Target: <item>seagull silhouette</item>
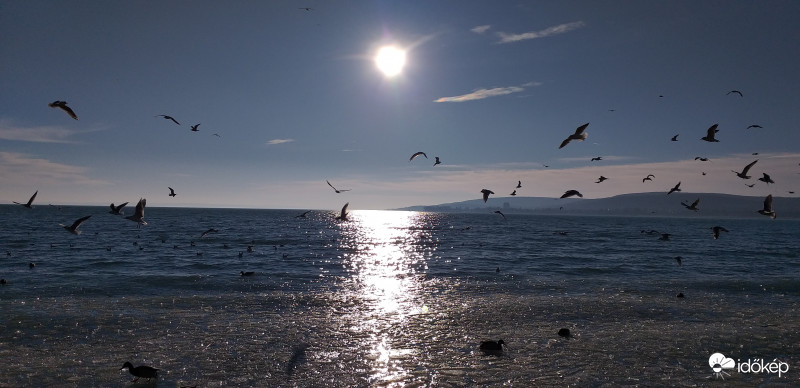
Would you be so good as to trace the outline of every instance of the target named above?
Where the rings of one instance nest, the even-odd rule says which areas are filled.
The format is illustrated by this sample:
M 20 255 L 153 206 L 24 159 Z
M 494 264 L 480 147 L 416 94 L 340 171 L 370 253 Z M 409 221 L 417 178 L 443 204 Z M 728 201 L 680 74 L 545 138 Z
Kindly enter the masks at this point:
M 496 213 L 500 215 L 505 219 L 506 219 L 506 217 L 501 211 L 497 210 L 493 212 Z
M 573 196 L 577 196 L 582 198 L 583 196 L 581 193 L 576 190 L 569 190 L 565 192 L 560 198 L 567 198 Z
M 764 128 L 761 126 L 756 124 L 752 124 L 747 127 L 747 129 L 754 128 Z
M 679 188 L 681 184 L 680 180 L 675 186 L 668 191 L 668 195 L 676 191 L 681 191 L 681 189 Z
M 67 102 L 65 101 L 54 101 L 54 102 L 47 104 L 52 108 L 59 108 L 66 112 L 69 116 L 76 120 L 78 120 L 77 116 L 71 108 L 67 106 Z
M 438 156 L 435 157 L 435 162 L 433 166 L 435 166 L 439 164 L 441 164 L 441 162 Z
M 174 118 L 170 116 L 166 115 L 158 115 L 155 117 L 163 117 L 164 119 L 171 120 L 178 125 L 180 125 L 180 123 Z
M 711 227 L 714 239 L 718 239 L 720 235 L 720 232 L 729 232 L 727 229 L 721 226 L 713 226 L 715 227 Z
M 125 218 L 135 222 L 137 222 L 137 228 L 143 225 L 147 225 L 143 218 L 144 216 L 144 211 L 146 204 L 146 199 L 142 198 L 138 201 L 136 206 L 134 214 L 130 216 L 125 217 Z
M 173 197 L 175 197 L 177 195 L 174 190 L 173 188 L 169 187 L 167 188 L 170 190 L 170 194 L 169 192 L 168 196 Z
M 643 184 L 645 181 L 651 181 L 653 180 L 651 179 L 656 177 L 652 174 L 648 174 L 647 177 L 643 178 L 642 180 Z
M 737 172 L 733 170 L 730 170 L 733 172 L 739 177 L 743 179 L 749 179 L 752 177 L 748 175 L 747 174 L 749 170 L 758 160 L 756 160 L 744 167 L 744 168 L 741 172 Z
M 679 135 L 680 134 L 678 134 L 674 135 L 671 139 L 671 141 L 678 141 L 677 139 Z
M 350 189 L 345 189 L 341 190 L 337 189 L 327 180 L 326 179 L 327 184 L 337 193 L 341 193 L 343 192 L 350 191 Z
M 518 183 L 516 187 L 517 188 L 522 188 L 521 181 L 518 181 Z
M 121 210 L 122 208 L 128 204 L 128 201 L 117 206 L 113 205 L 115 204 L 113 203 L 110 204 L 110 209 L 109 213 L 111 214 L 118 215 L 122 215 Z
M 190 130 L 193 131 L 198 132 L 199 130 L 198 128 L 200 124 L 199 122 L 198 124 L 194 125 L 191 126 Z
M 589 161 L 601 161 L 602 159 L 602 157 L 594 157 Z
M 129 373 L 136 377 L 132 382 L 136 382 L 138 379 L 143 377 L 148 379 L 153 378 L 157 378 L 157 373 L 159 369 L 153 368 L 149 366 L 142 365 L 135 367 L 129 362 L 125 362 L 123 367 L 119 370 L 128 369 Z
M 29 199 L 27 202 L 28 203 L 21 203 L 14 201 L 12 201 L 13 203 L 18 204 L 27 208 L 31 208 L 33 207 L 32 204 L 38 193 L 38 189 Z
M 409 162 L 416 158 L 417 156 L 421 155 L 425 157 L 426 159 L 428 158 L 426 154 L 424 152 L 420 151 L 415 153 L 409 158 Z
M 574 133 L 569 136 L 564 140 L 562 142 L 558 149 L 560 149 L 567 145 L 570 141 L 574 140 L 578 140 L 582 141 L 587 138 L 588 134 L 583 131 L 588 127 L 589 123 L 580 126 L 576 129 Z
M 295 216 L 295 218 L 306 218 L 307 214 L 311 212 L 311 210 L 307 211 L 306 211 L 300 214 Z
M 486 203 L 488 199 L 490 194 L 496 194 L 492 191 L 487 189 L 482 189 L 481 191 L 484 202 Z
M 601 175 L 595 183 L 600 183 L 608 179 L 608 178 L 605 177 Z
M 348 221 L 348 216 L 347 209 L 349 205 L 349 202 L 348 202 L 342 207 L 340 215 L 336 217 L 336 220 L 347 221 Z
M 770 193 L 765 199 L 763 205 L 763 209 L 757 211 L 758 213 L 766 216 L 770 216 L 772 219 L 776 219 L 776 214 L 773 209 L 772 204 L 772 196 Z
M 715 124 L 708 128 L 706 136 L 702 137 L 701 139 L 708 142 L 719 142 L 719 140 L 715 138 L 715 134 L 720 131 L 717 129 L 718 125 L 719 124 Z
M 696 159 L 693 160 L 707 161 L 710 159 L 703 157 L 698 157 L 700 156 L 694 158 Z
M 516 196 L 517 195 L 516 190 L 512 190 L 514 191 L 508 195 L 512 196 Z
M 762 173 L 763 177 L 759 178 L 758 179 L 758 180 L 766 183 L 766 184 L 775 183 L 767 173 Z
M 202 231 L 200 238 L 202 238 L 206 235 L 210 233 L 218 233 L 219 231 L 219 230 L 212 228 L 211 228 L 207 230 L 203 232 Z
M 693 204 L 689 204 L 686 202 L 681 202 L 681 204 L 690 210 L 697 211 L 700 209 L 696 207 L 699 203 L 699 198 L 692 203 Z
M 72 225 L 67 226 L 62 224 L 59 226 L 61 226 L 66 230 L 73 234 L 77 235 L 81 235 L 81 231 L 77 229 L 82 223 L 91 217 L 91 215 L 77 219 Z
M 741 91 L 737 90 L 732 90 L 725 94 L 728 95 L 733 94 L 737 94 L 741 97 L 743 97 L 743 95 Z

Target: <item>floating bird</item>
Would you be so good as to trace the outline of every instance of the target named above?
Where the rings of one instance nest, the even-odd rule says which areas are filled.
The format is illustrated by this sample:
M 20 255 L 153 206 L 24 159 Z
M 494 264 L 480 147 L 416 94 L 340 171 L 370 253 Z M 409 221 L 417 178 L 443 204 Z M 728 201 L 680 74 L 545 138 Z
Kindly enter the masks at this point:
M 306 211 L 301 214 L 295 216 L 295 218 L 306 218 L 306 215 L 312 211 L 310 210 L 308 211 Z
M 656 230 L 652 230 L 653 229 L 649 230 L 641 230 L 641 232 L 639 233 L 651 235 L 657 234 L 659 234 L 661 233 Z
M 700 156 L 694 158 L 696 159 L 693 160 L 707 161 L 710 159 L 703 157 L 698 157 Z
M 202 238 L 206 235 L 210 233 L 218 233 L 219 231 L 219 230 L 212 228 L 211 228 L 207 230 L 203 232 L 202 231 L 200 238 Z
M 518 181 L 518 183 L 516 187 L 518 190 L 518 188 L 522 188 L 521 181 Z
M 240 274 L 240 276 L 250 276 L 254 275 L 254 272 L 252 271 L 241 271 Z
M 737 90 L 732 90 L 725 94 L 728 95 L 733 94 L 737 94 L 741 97 L 743 97 L 743 95 L 741 91 Z
M 13 203 L 21 205 L 27 208 L 32 208 L 32 204 L 38 193 L 38 189 L 29 199 L 25 204 L 14 201 L 12 201 Z
M 155 117 L 163 117 L 164 119 L 171 120 L 178 125 L 180 125 L 180 123 L 174 118 L 170 116 L 166 115 L 158 115 Z
M 572 135 L 569 136 L 560 144 L 559 149 L 567 145 L 570 141 L 574 140 L 578 140 L 582 141 L 586 139 L 588 135 L 584 132 L 590 123 L 586 123 L 586 124 L 579 126 Z
M 71 117 L 76 120 L 78 120 L 77 116 L 71 108 L 67 106 L 67 102 L 65 101 L 54 101 L 54 102 L 47 104 L 52 108 L 59 108 L 63 110 Z
M 490 194 L 496 194 L 492 191 L 487 189 L 482 189 L 481 191 L 484 202 L 486 203 L 488 199 Z
M 758 209 L 758 213 L 766 216 L 770 216 L 772 219 L 776 219 L 776 214 L 773 210 L 772 203 L 772 196 L 770 193 L 765 199 L 763 205 L 763 209 L 759 210 Z
M 662 233 L 660 237 L 659 236 L 659 240 L 664 241 L 669 241 L 670 239 L 671 234 L 667 233 Z
M 346 189 L 340 190 L 336 189 L 328 180 L 326 180 L 327 184 L 332 188 L 333 188 L 336 193 L 340 193 L 348 191 L 350 191 L 350 189 Z
M 671 141 L 678 141 L 677 139 L 679 135 L 680 134 L 678 134 L 674 135 L 671 139 Z
M 602 157 L 594 157 L 589 161 L 601 161 L 602 159 Z
M 763 128 L 763 127 L 757 124 L 752 124 L 747 127 L 747 129 L 754 128 Z
M 170 190 L 170 194 L 169 192 L 168 196 L 173 197 L 175 197 L 177 195 L 174 190 L 173 188 L 169 187 L 167 188 Z
M 730 171 L 735 172 L 737 176 L 743 179 L 749 179 L 752 177 L 747 175 L 749 169 L 759 160 L 755 160 L 746 166 L 744 168 L 741 172 L 737 172 L 733 170 Z
M 515 196 L 517 195 L 516 190 L 512 190 L 514 191 L 511 193 L 510 192 L 510 196 Z
M 721 226 L 713 226 L 715 227 L 711 227 L 714 239 L 718 239 L 720 235 L 720 232 L 729 232 L 728 230 Z
M 424 152 L 420 151 L 415 153 L 410 157 L 409 162 L 416 158 L 417 156 L 421 155 L 425 157 L 426 159 L 428 158 L 426 154 Z
M 149 366 L 142 365 L 135 367 L 129 362 L 125 362 L 123 367 L 119 370 L 128 369 L 129 373 L 136 377 L 132 382 L 134 382 L 143 377 L 149 379 L 153 378 L 157 378 L 157 373 L 159 369 L 153 368 Z
M 674 187 L 669 190 L 668 195 L 676 191 L 681 191 L 681 189 L 679 188 L 681 184 L 680 180 Z
M 348 220 L 347 216 L 348 217 L 347 209 L 349 205 L 349 202 L 342 207 L 340 215 L 336 217 L 336 220 L 346 221 Z
M 569 190 L 565 192 L 560 198 L 566 198 L 577 195 L 577 196 L 582 198 L 583 196 L 581 193 L 576 190 Z
M 68 226 L 61 224 L 63 228 L 71 233 L 77 235 L 81 235 L 81 231 L 77 229 L 82 223 L 91 217 L 91 215 L 80 218 L 78 219 L 72 224 L 73 225 Z
M 498 341 L 482 341 L 479 347 L 481 351 L 488 352 L 502 352 L 505 343 L 502 339 Z
M 642 179 L 643 184 L 646 181 L 651 181 L 653 180 L 651 179 L 656 177 L 652 174 L 648 174 L 645 178 Z
M 125 206 L 130 202 L 126 202 L 116 206 L 112 202 L 110 205 L 110 209 L 109 213 L 111 214 L 118 215 L 122 215 L 121 210 L 124 206 Z
M 147 225 L 143 218 L 144 216 L 144 211 L 146 204 L 146 199 L 142 198 L 138 201 L 136 206 L 134 214 L 130 216 L 125 217 L 125 218 L 138 223 L 137 228 L 143 225 Z
M 718 125 L 719 124 L 715 124 L 708 128 L 706 136 L 702 137 L 701 139 L 708 142 L 718 142 L 720 141 L 715 138 L 715 134 L 720 131 L 717 129 Z
M 506 218 L 506 217 L 501 211 L 497 210 L 493 212 L 500 215 L 504 218 L 505 220 Z
M 682 267 L 682 258 L 681 256 L 678 256 L 674 257 L 674 259 L 680 267 L 681 265 Z
M 595 183 L 600 183 L 608 179 L 608 178 L 605 177 L 601 175 Z
M 695 200 L 691 205 L 686 202 L 681 202 L 681 204 L 690 210 L 697 211 L 700 209 L 696 207 L 699 203 L 699 198 Z
M 773 183 L 773 184 L 775 183 L 767 173 L 762 173 L 763 177 L 762 178 L 758 178 L 758 180 L 764 182 L 768 184 Z
M 435 157 L 435 162 L 433 166 L 435 166 L 439 164 L 441 164 L 441 162 L 438 156 Z
M 565 328 L 560 328 L 557 334 L 561 337 L 567 338 L 571 336 L 571 333 L 569 329 Z
M 35 268 L 35 263 L 31 262 L 29 262 L 29 268 L 31 269 Z

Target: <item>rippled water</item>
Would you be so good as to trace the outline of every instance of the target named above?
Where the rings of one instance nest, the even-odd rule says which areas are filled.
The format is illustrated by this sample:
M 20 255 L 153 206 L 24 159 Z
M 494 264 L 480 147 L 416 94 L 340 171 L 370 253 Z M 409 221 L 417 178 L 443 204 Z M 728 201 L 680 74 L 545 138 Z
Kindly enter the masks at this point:
M 481 214 L 446 214 L 380 211 L 353 211 L 349 222 L 336 222 L 333 212 L 313 212 L 301 219 L 296 211 L 148 208 L 148 225 L 138 229 L 134 223 L 95 207 L 38 207 L 0 206 L 0 276 L 9 282 L 0 289 L 0 386 L 106 386 L 149 385 L 119 369 L 125 361 L 160 368 L 160 378 L 150 386 L 359 386 L 664 386 L 796 384 L 800 381 L 800 281 L 800 220 L 742 219 L 577 217 Z M 786 375 L 730 373 L 721 380 L 708 365 L 709 356 L 717 351 L 739 360 L 761 358 L 788 362 Z M 502 355 L 486 355 L 477 349 L 480 341 L 502 339 L 509 345 Z M 71 235 L 58 227 L 90 213 L 81 236 Z M 716 224 L 731 230 L 714 241 L 709 228 Z M 652 229 L 672 234 L 670 242 L 640 231 Z M 573 336 L 563 339 L 556 334 L 560 328 L 569 328 Z M 211 227 L 220 230 L 200 239 L 200 234 Z M 673 257 L 683 257 L 680 267 Z

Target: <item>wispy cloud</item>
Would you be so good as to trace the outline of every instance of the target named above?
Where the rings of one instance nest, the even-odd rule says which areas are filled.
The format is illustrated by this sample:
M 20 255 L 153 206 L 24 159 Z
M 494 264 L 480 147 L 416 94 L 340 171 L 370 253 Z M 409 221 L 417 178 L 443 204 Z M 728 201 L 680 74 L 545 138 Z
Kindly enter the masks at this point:
M 527 87 L 539 86 L 542 83 L 534 82 L 529 82 L 520 86 L 500 87 L 488 89 L 479 89 L 467 94 L 455 96 L 438 98 L 433 102 L 460 102 L 483 99 L 491 97 L 506 95 L 521 92 Z
M 267 145 L 274 145 L 292 142 L 295 140 L 293 139 L 272 139 L 267 142 Z
M 482 26 L 477 26 L 469 30 L 478 34 L 482 34 L 484 33 L 492 27 L 489 25 L 480 25 Z
M 108 183 L 101 180 L 91 178 L 86 175 L 86 169 L 83 167 L 58 163 L 21 153 L 0 151 L 0 180 L 13 186 L 35 182 L 46 184 L 64 183 L 65 182 L 95 185 Z
M 0 139 L 6 140 L 34 142 L 51 143 L 78 143 L 68 138 L 80 132 L 60 127 L 52 126 L 23 127 L 14 125 L 9 121 L 4 119 L 0 121 Z
M 542 38 L 564 33 L 586 26 L 581 20 L 576 22 L 572 22 L 546 28 L 545 30 L 527 32 L 519 34 L 512 34 L 501 32 L 496 33 L 502 39 L 497 43 L 508 43 L 532 39 Z

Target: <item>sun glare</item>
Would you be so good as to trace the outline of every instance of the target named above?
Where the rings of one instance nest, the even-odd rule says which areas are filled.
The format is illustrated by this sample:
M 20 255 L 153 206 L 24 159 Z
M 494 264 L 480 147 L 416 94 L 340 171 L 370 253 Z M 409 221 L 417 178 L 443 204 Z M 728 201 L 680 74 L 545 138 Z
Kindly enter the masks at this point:
M 406 53 L 404 50 L 391 46 L 385 46 L 380 48 L 375 57 L 375 63 L 377 67 L 385 76 L 390 77 L 398 75 L 402 70 L 406 61 Z

